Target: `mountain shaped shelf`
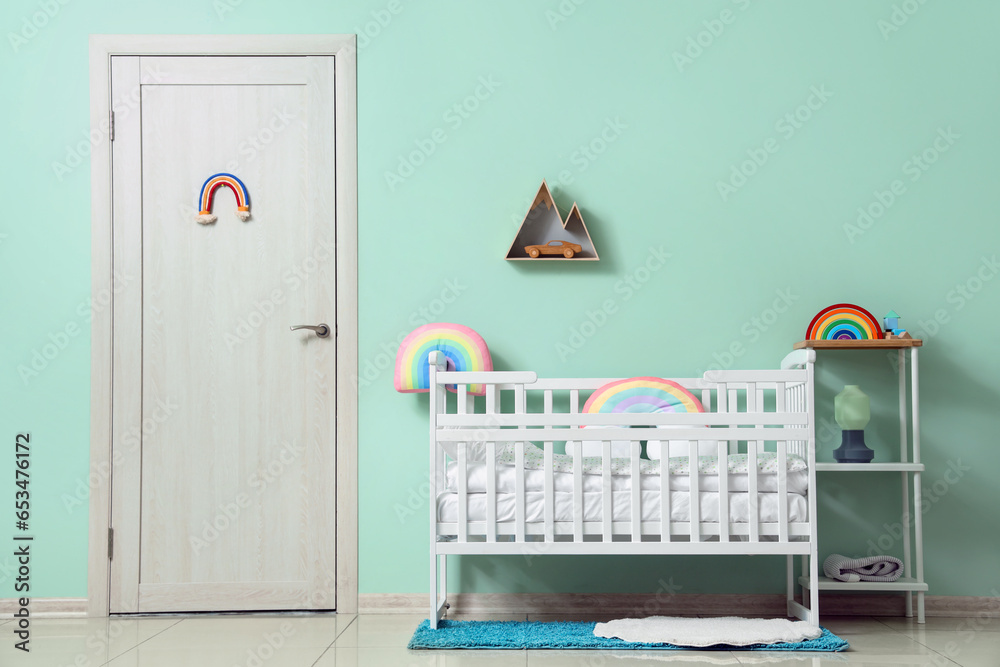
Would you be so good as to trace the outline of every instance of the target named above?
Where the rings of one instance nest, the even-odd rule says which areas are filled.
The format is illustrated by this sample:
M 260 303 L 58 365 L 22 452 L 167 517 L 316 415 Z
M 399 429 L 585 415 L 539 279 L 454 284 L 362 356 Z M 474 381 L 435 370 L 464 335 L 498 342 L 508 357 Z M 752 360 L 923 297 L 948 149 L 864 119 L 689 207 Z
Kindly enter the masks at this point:
M 599 257 L 576 203 L 574 202 L 565 220 L 562 219 L 547 183 L 543 181 L 506 255 L 506 260 L 520 260 L 535 261 L 554 260 L 567 262 L 590 261 L 598 261 Z M 533 259 L 524 248 L 528 246 L 546 246 L 550 241 L 560 241 L 579 245 L 581 249 L 568 258 L 561 254 L 542 254 Z

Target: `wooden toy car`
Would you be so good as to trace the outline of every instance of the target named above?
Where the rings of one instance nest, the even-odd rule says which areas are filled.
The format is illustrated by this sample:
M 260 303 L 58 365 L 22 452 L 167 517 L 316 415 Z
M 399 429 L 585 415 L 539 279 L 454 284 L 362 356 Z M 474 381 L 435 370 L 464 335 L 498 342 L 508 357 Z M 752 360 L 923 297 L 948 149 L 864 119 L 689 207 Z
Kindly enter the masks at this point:
M 562 255 L 567 258 L 571 258 L 577 253 L 581 252 L 582 248 L 580 245 L 560 240 L 553 240 L 544 245 L 530 245 L 524 247 L 525 252 L 532 258 L 536 258 L 542 255 Z

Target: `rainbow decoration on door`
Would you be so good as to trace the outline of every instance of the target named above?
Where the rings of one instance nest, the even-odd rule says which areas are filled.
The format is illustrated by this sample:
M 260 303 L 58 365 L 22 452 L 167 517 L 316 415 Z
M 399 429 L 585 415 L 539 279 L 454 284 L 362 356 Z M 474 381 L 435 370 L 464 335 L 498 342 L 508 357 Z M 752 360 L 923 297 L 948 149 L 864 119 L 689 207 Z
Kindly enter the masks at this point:
M 672 381 L 656 377 L 635 377 L 608 383 L 594 391 L 585 404 L 582 412 L 591 414 L 602 413 L 692 413 L 705 412 L 705 408 L 698 399 L 682 386 Z
M 433 351 L 442 352 L 448 359 L 447 370 L 452 371 L 493 371 L 493 363 L 488 347 L 480 335 L 470 328 L 459 324 L 443 323 L 431 323 L 419 327 L 410 333 L 401 343 L 397 353 L 394 378 L 395 389 L 400 392 L 429 392 L 429 354 Z M 470 394 L 485 395 L 485 384 L 469 384 L 468 389 Z
M 195 220 L 201 224 L 208 224 L 216 222 L 217 216 L 212 213 L 214 194 L 221 187 L 229 187 L 235 195 L 237 203 L 236 215 L 244 222 L 250 218 L 250 204 L 249 195 L 246 187 L 241 180 L 232 174 L 224 173 L 219 173 L 211 176 L 203 184 L 199 198 L 199 212 Z
M 806 340 L 871 340 L 885 338 L 879 322 L 868 310 L 852 304 L 842 303 L 830 306 L 820 311 L 809 324 L 806 334 Z

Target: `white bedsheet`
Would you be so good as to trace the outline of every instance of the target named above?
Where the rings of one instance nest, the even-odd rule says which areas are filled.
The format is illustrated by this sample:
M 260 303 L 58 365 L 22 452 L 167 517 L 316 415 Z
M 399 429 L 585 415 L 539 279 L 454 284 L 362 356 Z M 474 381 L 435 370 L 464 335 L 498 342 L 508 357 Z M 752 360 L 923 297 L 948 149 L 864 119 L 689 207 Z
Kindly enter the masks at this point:
M 660 521 L 660 491 L 643 490 L 640 495 L 641 517 L 642 521 Z M 719 522 L 719 493 L 699 492 L 700 517 L 702 522 Z M 544 492 L 527 492 L 525 496 L 526 523 L 544 522 Z M 454 493 L 442 493 L 438 499 L 438 521 L 449 523 L 458 521 L 458 496 Z M 730 522 L 747 523 L 749 493 L 728 493 Z M 671 495 L 671 521 L 690 521 L 690 493 L 674 491 Z M 759 520 L 763 522 L 778 522 L 778 493 L 760 493 L 759 498 Z M 631 521 L 631 492 L 621 491 L 612 494 L 612 512 L 614 521 Z M 603 521 L 603 493 L 583 493 L 585 521 Z M 496 521 L 512 523 L 515 519 L 515 493 L 497 494 Z M 573 521 L 573 493 L 555 492 L 554 496 L 555 504 L 555 521 Z M 786 497 L 790 521 L 806 521 L 808 516 L 806 496 L 789 492 Z M 486 493 L 468 494 L 468 520 L 483 521 L 486 517 Z
M 468 463 L 468 493 L 486 493 L 487 468 L 485 462 Z M 497 465 L 497 493 L 514 493 L 516 489 L 516 472 L 513 465 Z M 787 473 L 787 489 L 788 493 L 805 494 L 808 487 L 808 470 L 796 470 Z M 544 470 L 525 469 L 525 487 L 528 492 L 544 490 Z M 555 492 L 573 492 L 573 474 L 569 472 L 554 472 L 553 476 Z M 776 493 L 778 484 L 776 474 L 760 472 L 758 476 L 758 490 L 762 493 Z M 603 481 L 602 475 L 583 474 L 582 479 L 584 492 L 601 492 Z M 744 474 L 729 474 L 729 491 L 748 492 L 748 475 Z M 447 466 L 447 490 L 457 493 L 459 473 L 458 463 L 452 460 Z M 699 476 L 699 490 L 717 492 L 719 488 L 719 475 L 703 474 Z M 672 475 L 670 477 L 670 490 L 675 491 L 687 491 L 691 488 L 689 475 Z M 661 487 L 660 476 L 653 474 L 641 474 L 641 490 L 658 491 Z M 626 491 L 632 488 L 631 475 L 612 475 L 612 491 Z

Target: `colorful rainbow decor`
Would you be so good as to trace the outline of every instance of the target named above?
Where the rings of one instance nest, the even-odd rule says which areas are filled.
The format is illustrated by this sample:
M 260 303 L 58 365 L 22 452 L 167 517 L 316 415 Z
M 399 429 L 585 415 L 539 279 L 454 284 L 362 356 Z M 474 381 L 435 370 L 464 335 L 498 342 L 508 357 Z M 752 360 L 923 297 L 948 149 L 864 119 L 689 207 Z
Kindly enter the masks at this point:
M 234 175 L 226 173 L 219 173 L 211 176 L 203 184 L 199 198 L 199 212 L 195 220 L 201 224 L 208 224 L 216 222 L 217 218 L 212 212 L 213 203 L 215 191 L 221 187 L 228 187 L 234 192 L 237 202 L 237 209 L 236 214 L 243 222 L 250 218 L 250 203 L 248 191 L 242 181 Z
M 431 323 L 419 327 L 410 333 L 401 343 L 397 353 L 394 378 L 395 389 L 400 392 L 429 392 L 429 354 L 433 351 L 442 352 L 448 359 L 448 371 L 493 371 L 493 363 L 488 347 L 480 335 L 470 328 L 459 324 L 443 323 Z M 485 395 L 485 385 L 477 384 L 467 387 L 470 394 Z
M 809 324 L 806 334 L 806 340 L 864 340 L 883 339 L 884 335 L 880 323 L 868 310 L 852 304 L 842 303 L 830 306 L 820 311 Z
M 705 412 L 705 408 L 698 399 L 682 386 L 672 381 L 656 377 L 635 377 L 609 383 L 595 390 L 584 405 L 583 413 L 690 413 Z

